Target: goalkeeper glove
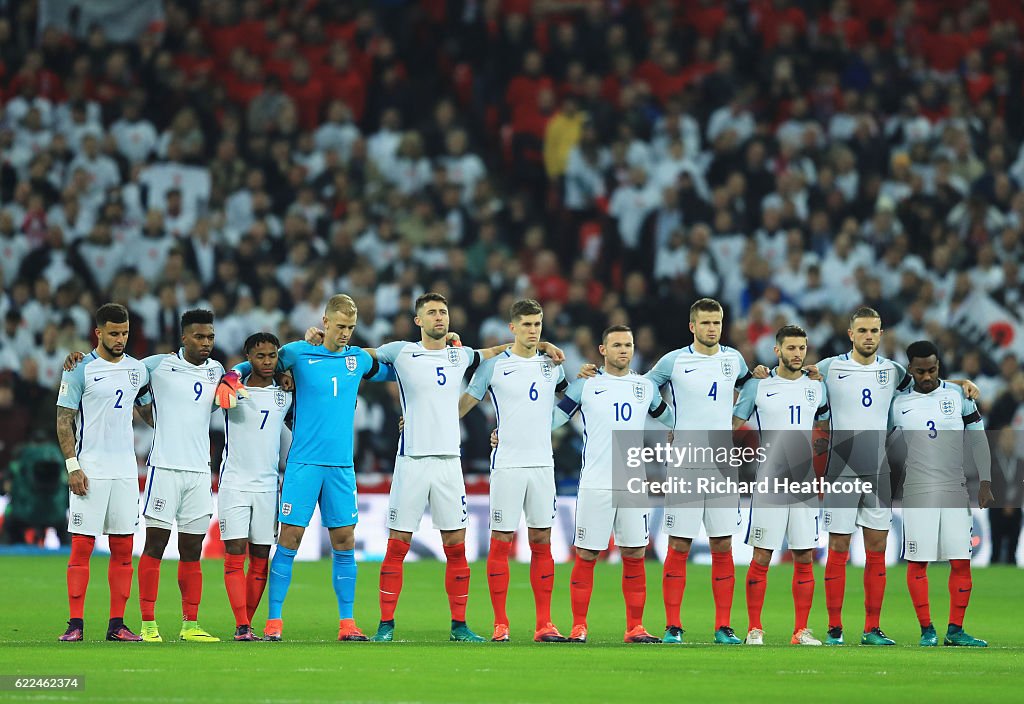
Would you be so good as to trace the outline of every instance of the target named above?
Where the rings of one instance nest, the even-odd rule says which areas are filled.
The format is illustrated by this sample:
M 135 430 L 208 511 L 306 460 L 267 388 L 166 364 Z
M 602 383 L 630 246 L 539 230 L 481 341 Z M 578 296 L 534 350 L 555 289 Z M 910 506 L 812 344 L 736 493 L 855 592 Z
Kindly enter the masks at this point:
M 236 407 L 238 397 L 248 398 L 249 394 L 241 381 L 240 374 L 233 370 L 226 373 L 221 379 L 217 386 L 215 394 L 218 405 L 223 409 L 227 410 Z

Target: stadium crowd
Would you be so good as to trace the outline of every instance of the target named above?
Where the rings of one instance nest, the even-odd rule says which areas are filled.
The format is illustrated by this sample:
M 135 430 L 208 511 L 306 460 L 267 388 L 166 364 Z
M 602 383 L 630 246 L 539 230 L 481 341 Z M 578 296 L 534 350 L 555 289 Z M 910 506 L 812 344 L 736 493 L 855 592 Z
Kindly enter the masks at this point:
M 601 328 L 628 323 L 636 332 L 638 371 L 646 371 L 662 353 L 690 342 L 685 313 L 698 296 L 714 296 L 726 306 L 726 340 L 752 364 L 771 360 L 775 330 L 788 322 L 806 326 L 815 359 L 848 351 L 847 316 L 860 303 L 879 309 L 887 330 L 881 353 L 902 362 L 902 347 L 922 337 L 937 342 L 948 375 L 976 380 L 989 427 L 1024 426 L 1024 372 L 1016 355 L 961 322 L 961 305 L 978 292 L 1017 316 L 1024 312 L 1020 262 L 1024 253 L 1024 9 L 1014 0 L 776 0 L 671 2 L 667 0 L 431 0 L 379 3 L 168 0 L 164 20 L 128 44 L 115 44 L 98 25 L 67 33 L 38 22 L 35 3 L 0 3 L 0 390 L 0 472 L 6 470 L 34 429 L 50 438 L 61 363 L 67 351 L 92 347 L 92 312 L 106 300 L 124 302 L 132 313 L 129 353 L 137 356 L 178 349 L 180 312 L 204 306 L 216 313 L 216 357 L 233 365 L 248 334 L 263 329 L 289 341 L 320 320 L 327 297 L 347 291 L 359 305 L 358 345 L 413 338 L 411 302 L 425 290 L 440 291 L 452 301 L 452 325 L 469 345 L 493 345 L 508 339 L 506 312 L 514 299 L 533 296 L 545 305 L 545 336 L 566 350 L 568 372 L 595 360 Z M 390 471 L 399 411 L 394 384 L 365 389 L 357 418 L 358 471 Z M 466 469 L 486 469 L 490 421 L 483 406 L 466 418 Z M 555 449 L 560 477 L 579 471 L 579 453 L 570 434 Z M 142 458 L 150 440 L 140 426 L 138 446 Z

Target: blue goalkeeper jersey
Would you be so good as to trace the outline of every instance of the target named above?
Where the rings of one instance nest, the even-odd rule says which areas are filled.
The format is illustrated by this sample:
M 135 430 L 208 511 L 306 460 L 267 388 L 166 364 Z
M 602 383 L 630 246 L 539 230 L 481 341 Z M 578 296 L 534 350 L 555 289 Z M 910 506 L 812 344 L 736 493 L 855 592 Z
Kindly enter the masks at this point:
M 386 381 L 394 378 L 390 367 L 378 364 L 363 348 L 349 346 L 335 352 L 301 341 L 295 341 L 280 348 L 278 369 L 291 370 L 295 383 L 293 437 L 287 460 L 292 463 L 340 467 L 353 467 L 354 416 L 360 381 L 365 378 L 374 381 Z M 247 362 L 235 367 L 245 376 L 252 370 Z

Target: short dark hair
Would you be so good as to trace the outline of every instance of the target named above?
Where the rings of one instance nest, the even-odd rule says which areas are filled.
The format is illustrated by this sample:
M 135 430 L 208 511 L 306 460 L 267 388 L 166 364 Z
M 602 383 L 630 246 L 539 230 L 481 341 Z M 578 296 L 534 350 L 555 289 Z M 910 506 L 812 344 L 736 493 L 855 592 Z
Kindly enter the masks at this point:
M 716 300 L 706 297 L 699 299 L 693 303 L 690 309 L 689 318 L 690 322 L 695 322 L 698 312 L 715 312 L 724 313 L 722 305 Z
M 214 320 L 214 316 L 211 311 L 204 309 L 194 309 L 183 312 L 180 322 L 182 334 L 188 326 L 195 324 L 213 324 Z
M 791 325 L 786 325 L 779 329 L 776 334 L 776 344 L 781 345 L 784 339 L 790 337 L 798 337 L 807 338 L 807 333 L 803 328 L 797 325 L 789 324 Z
M 95 314 L 95 321 L 96 327 L 103 327 L 107 322 L 120 324 L 129 322 L 129 314 L 126 307 L 117 303 L 107 303 L 98 308 Z
M 248 355 L 253 348 L 259 344 L 264 343 L 272 343 L 277 349 L 281 346 L 278 338 L 271 333 L 265 332 L 258 332 L 249 336 L 245 341 L 243 348 L 243 354 Z
M 915 358 L 926 358 L 931 356 L 935 356 L 937 360 L 939 355 L 937 347 L 932 341 L 926 340 L 920 340 L 909 345 L 906 349 L 908 364 Z
M 853 312 L 850 318 L 850 326 L 852 330 L 853 321 L 859 318 L 875 318 L 881 320 L 881 315 L 874 309 L 867 306 L 861 306 Z
M 509 316 L 511 322 L 515 322 L 519 319 L 525 316 L 543 314 L 543 309 L 539 302 L 533 299 L 522 299 L 517 301 L 511 306 Z
M 607 339 L 610 334 L 620 332 L 624 332 L 633 333 L 630 327 L 626 325 L 614 325 L 605 329 L 602 333 L 602 344 L 606 344 Z
M 447 307 L 448 303 L 447 299 L 441 294 L 436 292 L 427 292 L 418 297 L 415 302 L 414 309 L 417 313 L 424 304 L 431 302 L 439 302 L 443 304 Z

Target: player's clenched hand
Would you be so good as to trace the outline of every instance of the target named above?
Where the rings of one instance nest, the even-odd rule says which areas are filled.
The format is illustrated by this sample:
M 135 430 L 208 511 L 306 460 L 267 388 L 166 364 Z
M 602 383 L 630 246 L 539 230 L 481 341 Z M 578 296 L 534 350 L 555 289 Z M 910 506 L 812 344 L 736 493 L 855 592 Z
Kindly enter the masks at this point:
M 75 369 L 79 362 L 81 362 L 85 355 L 81 352 L 77 351 L 73 351 L 66 356 L 63 367 L 64 371 L 71 371 Z
M 597 375 L 598 368 L 596 364 L 588 363 L 583 365 L 582 365 L 578 373 L 577 378 L 584 379 L 593 377 Z
M 497 448 L 498 444 L 498 438 L 497 429 L 493 429 L 490 438 L 490 444 L 492 448 Z
M 295 388 L 294 377 L 290 371 L 284 371 L 286 372 L 281 372 L 275 375 L 275 380 L 284 392 L 292 392 Z
M 312 325 L 311 327 L 307 328 L 304 339 L 307 343 L 318 346 L 323 344 L 325 334 L 323 330 Z
M 802 368 L 802 371 L 807 375 L 809 379 L 816 381 L 824 381 L 824 377 L 821 375 L 817 365 L 807 365 Z
M 88 493 L 89 481 L 83 470 L 79 469 L 68 474 L 68 482 L 71 492 L 79 496 L 84 496 Z
M 981 481 L 980 484 L 978 498 L 979 508 L 986 508 L 994 503 L 994 497 L 991 488 L 991 481 Z
M 769 368 L 764 365 L 758 364 L 751 372 L 752 377 L 758 379 L 764 379 L 768 377 L 770 373 Z

